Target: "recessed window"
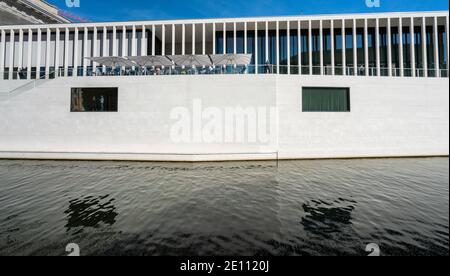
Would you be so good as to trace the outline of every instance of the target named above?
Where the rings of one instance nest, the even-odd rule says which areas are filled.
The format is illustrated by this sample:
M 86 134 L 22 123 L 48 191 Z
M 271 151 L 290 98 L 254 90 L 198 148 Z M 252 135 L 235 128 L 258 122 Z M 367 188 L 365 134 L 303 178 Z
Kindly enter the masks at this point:
M 118 112 L 118 88 L 72 88 L 71 93 L 71 112 Z
M 302 104 L 303 112 L 350 112 L 350 88 L 330 88 L 308 87 L 303 87 L 302 92 Z

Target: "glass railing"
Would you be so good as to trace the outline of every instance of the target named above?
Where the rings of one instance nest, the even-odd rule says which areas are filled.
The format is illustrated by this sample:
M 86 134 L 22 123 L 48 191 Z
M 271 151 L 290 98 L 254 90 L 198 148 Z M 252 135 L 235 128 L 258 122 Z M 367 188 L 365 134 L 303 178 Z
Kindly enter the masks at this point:
M 0 72 L 0 79 L 7 80 L 28 80 L 51 79 L 59 77 L 90 76 L 88 77 L 101 76 L 146 76 L 169 75 L 226 75 L 253 74 L 310 75 L 341 76 L 365 76 L 402 77 L 400 68 L 391 68 L 391 74 L 389 74 L 389 68 L 385 67 L 378 68 L 373 66 L 365 67 L 341 66 L 334 67 L 330 66 L 290 65 L 278 65 L 266 64 L 264 65 L 249 65 L 245 66 L 241 65 L 184 67 L 175 66 L 163 67 L 96 67 L 60 68 L 55 71 L 52 67 L 49 73 L 44 70 L 19 70 Z M 418 68 L 403 68 L 403 77 L 412 77 L 414 72 L 414 77 L 449 78 L 448 69 L 443 69 L 437 70 L 432 68 L 428 69 Z
M 255 66 L 235 66 L 232 65 L 228 66 L 204 67 L 180 67 L 176 66 L 162 67 L 120 67 L 116 68 L 106 67 L 99 67 L 94 70 L 93 68 L 87 68 L 85 76 L 136 76 L 169 75 L 217 75 L 232 74 L 230 75 L 239 74 L 255 74 L 256 70 Z M 258 73 L 275 74 L 272 66 L 267 69 L 262 66 L 258 66 Z M 69 68 L 66 76 L 73 76 L 75 71 L 71 68 Z M 77 76 L 83 76 L 83 71 L 79 71 Z M 65 76 L 65 72 L 61 70 L 60 75 Z
M 16 69 L 11 72 L 7 71 L 3 72 L 0 72 L 1 79 L 6 80 L 12 79 L 13 80 L 30 80 L 55 78 L 57 75 L 55 71 L 53 70 L 46 72 L 46 70 L 33 70 L 27 71 L 29 70 L 22 70 Z

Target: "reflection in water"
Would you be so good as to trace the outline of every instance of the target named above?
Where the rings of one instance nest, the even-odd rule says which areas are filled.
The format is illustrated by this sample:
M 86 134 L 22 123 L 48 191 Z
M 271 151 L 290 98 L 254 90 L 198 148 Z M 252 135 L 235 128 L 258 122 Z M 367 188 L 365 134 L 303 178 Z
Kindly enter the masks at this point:
M 303 209 L 306 214 L 301 220 L 304 230 L 323 237 L 325 239 L 330 239 L 333 233 L 345 233 L 350 228 L 352 217 L 352 212 L 355 210 L 356 202 L 352 200 L 348 200 L 340 198 L 332 202 L 329 202 L 321 200 L 313 200 L 310 202 L 303 204 Z
M 69 201 L 69 208 L 63 213 L 67 214 L 67 223 L 65 227 L 69 231 L 73 228 L 80 228 L 77 233 L 82 232 L 83 229 L 88 227 L 97 228 L 103 224 L 111 226 L 116 222 L 116 208 L 113 203 L 115 199 L 108 199 L 109 195 L 104 196 L 94 197 L 90 196 L 83 198 Z
M 372 242 L 378 244 L 383 255 L 449 255 L 449 158 L 424 158 L 419 159 L 329 160 L 305 161 L 201 163 L 107 162 L 80 162 L 0 160 L 0 255 L 66 255 L 65 246 L 69 243 L 79 243 L 83 255 L 232 255 L 243 256 L 266 255 L 366 255 L 365 247 Z

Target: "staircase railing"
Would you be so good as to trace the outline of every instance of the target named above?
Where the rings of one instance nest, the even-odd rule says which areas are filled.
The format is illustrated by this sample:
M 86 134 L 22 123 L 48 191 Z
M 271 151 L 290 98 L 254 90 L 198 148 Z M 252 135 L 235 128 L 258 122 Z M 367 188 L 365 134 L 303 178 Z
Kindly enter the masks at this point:
M 42 75 L 40 78 L 31 80 L 28 82 L 15 88 L 8 92 L 0 92 L 0 100 L 5 100 L 10 99 L 10 98 L 31 90 L 55 78 L 55 71 L 53 71 L 45 75 Z

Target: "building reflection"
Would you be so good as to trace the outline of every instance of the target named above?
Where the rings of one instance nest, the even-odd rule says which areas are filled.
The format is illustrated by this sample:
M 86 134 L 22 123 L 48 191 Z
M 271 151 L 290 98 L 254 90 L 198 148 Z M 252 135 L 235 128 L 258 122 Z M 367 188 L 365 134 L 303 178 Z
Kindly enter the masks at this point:
M 97 228 L 103 225 L 107 225 L 112 226 L 116 221 L 117 214 L 113 199 L 109 195 L 95 197 L 89 196 L 78 199 L 70 200 L 68 209 L 64 212 L 67 216 L 66 230 L 69 231 L 73 229 L 78 229 L 77 233 L 82 231 L 85 228 Z
M 352 213 L 356 207 L 356 201 L 340 198 L 333 201 L 314 200 L 310 202 L 303 204 L 302 208 L 306 214 L 302 218 L 301 223 L 303 226 L 305 231 L 315 235 L 320 236 L 326 239 L 330 239 L 334 233 L 344 233 L 351 231 L 352 219 Z

